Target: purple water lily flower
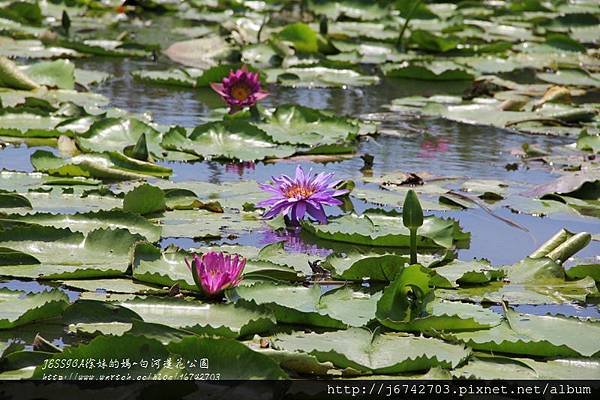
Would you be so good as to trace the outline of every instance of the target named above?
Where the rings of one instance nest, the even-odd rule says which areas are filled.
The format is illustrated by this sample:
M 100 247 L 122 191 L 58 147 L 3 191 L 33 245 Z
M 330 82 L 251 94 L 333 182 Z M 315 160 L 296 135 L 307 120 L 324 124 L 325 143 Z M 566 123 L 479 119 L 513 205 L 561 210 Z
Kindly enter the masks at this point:
M 346 194 L 349 190 L 338 190 L 334 188 L 340 181 L 332 181 L 334 173 L 320 173 L 314 176 L 311 169 L 307 175 L 301 166 L 297 166 L 295 178 L 291 178 L 284 174 L 279 177 L 273 177 L 273 185 L 265 184 L 259 185 L 262 190 L 272 193 L 273 197 L 258 203 L 258 207 L 272 207 L 263 215 L 267 220 L 279 214 L 287 214 L 292 223 L 296 224 L 308 214 L 324 225 L 327 220 L 323 205 L 335 206 L 343 203 L 334 197 Z
M 230 108 L 230 113 L 233 113 L 245 107 L 251 107 L 261 100 L 268 96 L 268 93 L 261 88 L 259 74 L 248 71 L 245 65 L 235 71 L 230 71 L 228 76 L 224 78 L 221 84 L 213 83 L 210 84 L 211 88 L 219 94 L 225 101 Z
M 240 256 L 211 251 L 199 256 L 194 253 L 192 263 L 186 257 L 185 262 L 192 273 L 194 281 L 200 290 L 208 297 L 214 297 L 221 293 L 225 289 L 237 286 L 241 279 L 241 275 L 246 263 L 246 259 Z

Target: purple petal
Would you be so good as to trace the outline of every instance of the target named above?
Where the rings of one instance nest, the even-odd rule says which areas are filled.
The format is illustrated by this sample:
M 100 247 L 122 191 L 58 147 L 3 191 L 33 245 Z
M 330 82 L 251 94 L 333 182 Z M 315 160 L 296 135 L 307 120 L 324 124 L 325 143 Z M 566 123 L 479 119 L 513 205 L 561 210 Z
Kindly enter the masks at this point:
M 326 224 L 327 222 L 327 218 L 325 214 L 324 210 L 322 206 L 316 207 L 309 203 L 306 203 L 306 209 L 307 213 L 317 220 L 318 222 L 322 224 Z
M 299 201 L 292 207 L 291 212 L 290 219 L 294 221 L 299 221 L 304 218 L 304 216 L 306 212 L 306 203 L 302 201 Z

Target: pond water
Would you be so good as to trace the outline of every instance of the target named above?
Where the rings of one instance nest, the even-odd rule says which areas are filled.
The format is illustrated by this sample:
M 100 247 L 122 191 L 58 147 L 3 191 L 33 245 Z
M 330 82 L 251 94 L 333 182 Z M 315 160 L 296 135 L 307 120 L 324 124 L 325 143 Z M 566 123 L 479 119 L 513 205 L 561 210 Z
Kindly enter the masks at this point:
M 510 151 L 528 143 L 547 150 L 573 142 L 573 138 L 521 135 L 501 129 L 457 123 L 439 118 L 420 117 L 388 112 L 383 106 L 401 96 L 439 94 L 441 90 L 449 94 L 461 94 L 466 87 L 464 83 L 436 83 L 394 79 L 384 80 L 380 85 L 363 88 L 335 89 L 269 87 L 270 95 L 263 104 L 270 106 L 291 103 L 380 122 L 381 135 L 365 139 L 359 147 L 359 154 L 367 153 L 375 156 L 372 176 L 395 172 L 424 172 L 434 175 L 503 180 L 536 184 L 547 182 L 557 177 L 547 166 L 532 164 L 510 172 L 505 165 L 519 161 Z M 113 106 L 135 113 L 150 113 L 154 121 L 160 124 L 193 127 L 208 120 L 212 110 L 222 106 L 221 101 L 210 89 L 188 89 L 156 86 L 134 80 L 129 72 L 136 70 L 165 68 L 160 63 L 116 58 L 97 58 L 92 61 L 76 61 L 78 67 L 109 72 L 112 78 L 92 90 L 107 96 Z M 523 214 L 516 214 L 505 208 L 495 213 L 518 224 L 526 230 L 516 228 L 478 208 L 459 211 L 432 213 L 440 216 L 457 218 L 464 229 L 472 234 L 469 248 L 458 250 L 458 259 L 486 258 L 496 265 L 512 264 L 524 258 L 561 228 L 598 233 L 598 222 L 572 218 L 567 215 L 554 214 L 544 218 Z M 271 176 L 283 173 L 292 175 L 298 162 L 287 160 L 279 163 L 257 163 L 244 167 L 218 162 L 199 162 L 193 163 L 163 162 L 173 169 L 172 181 L 207 181 L 213 183 L 241 180 L 267 181 Z M 265 231 L 250 233 L 237 238 L 208 242 L 213 245 L 221 243 L 263 246 L 275 240 L 287 239 L 286 249 L 292 252 L 300 250 L 326 255 L 329 251 L 314 244 L 302 242 L 302 238 L 277 236 Z M 341 179 L 354 179 L 359 185 L 370 186 L 361 182 L 363 160 L 357 156 L 351 159 L 326 163 L 300 162 L 304 167 L 335 172 Z M 0 169 L 31 171 L 30 156 L 35 149 L 9 146 L 0 151 Z M 531 307 L 525 311 L 537 314 L 552 313 L 599 317 L 597 305 L 584 307 L 561 305 Z M 18 281 L 3 282 L 0 287 L 32 291 L 44 290 L 45 286 Z M 187 248 L 204 245 L 191 239 L 163 238 L 160 246 L 175 244 Z M 581 258 L 600 255 L 600 243 L 595 241 L 578 254 Z M 355 209 L 361 211 L 373 205 L 354 200 Z M 77 292 L 67 291 L 72 300 L 77 297 Z
M 427 96 L 442 90 L 450 94 L 461 94 L 468 84 L 460 82 L 441 83 L 421 82 L 412 80 L 386 79 L 380 85 L 361 88 L 340 89 L 268 87 L 271 95 L 264 102 L 266 106 L 293 103 L 346 115 L 375 119 L 383 119 L 380 128 L 385 134 L 362 141 L 358 152 L 374 155 L 373 176 L 394 172 L 426 172 L 434 175 L 503 180 L 537 184 L 547 182 L 557 177 L 549 168 L 535 163 L 509 172 L 504 166 L 519 161 L 510 151 L 527 142 L 547 150 L 573 142 L 573 138 L 521 135 L 495 128 L 462 124 L 438 118 L 423 118 L 387 112 L 383 107 L 395 98 L 413 95 Z M 161 63 L 117 58 L 97 58 L 92 61 L 76 62 L 80 68 L 100 70 L 111 74 L 112 78 L 92 90 L 109 97 L 112 106 L 124 109 L 134 113 L 150 113 L 158 124 L 192 127 L 207 121 L 212 109 L 222 106 L 221 100 L 209 89 L 183 89 L 153 85 L 134 80 L 129 72 L 136 70 L 166 68 Z M 487 258 L 495 265 L 515 263 L 525 257 L 561 228 L 577 231 L 599 232 L 598 225 L 594 220 L 585 221 L 558 214 L 543 218 L 514 213 L 507 209 L 500 210 L 497 214 L 513 221 L 526 228 L 528 232 L 509 225 L 480 209 L 476 208 L 457 212 L 439 212 L 434 214 L 453 217 L 459 220 L 464 229 L 472 233 L 470 248 L 459 250 L 459 258 L 464 260 L 479 257 Z M 247 168 L 237 168 L 229 164 L 214 162 L 183 163 L 175 162 L 162 163 L 173 169 L 172 181 L 190 180 L 207 181 L 214 183 L 252 179 L 263 182 L 280 173 L 293 174 L 297 162 L 289 161 L 267 164 L 259 162 Z M 362 160 L 359 156 L 352 159 L 324 164 L 301 162 L 304 167 L 332 171 L 341 179 L 353 179 L 360 184 Z M 13 170 L 32 171 L 29 159 L 32 149 L 8 147 L 0 153 L 0 167 Z M 600 243 L 594 241 L 578 255 L 586 257 L 600 254 Z M 235 240 L 241 244 L 262 245 L 256 235 L 250 234 Z M 163 243 L 189 244 L 190 240 L 164 240 Z M 369 206 L 360 202 L 354 206 L 359 210 Z

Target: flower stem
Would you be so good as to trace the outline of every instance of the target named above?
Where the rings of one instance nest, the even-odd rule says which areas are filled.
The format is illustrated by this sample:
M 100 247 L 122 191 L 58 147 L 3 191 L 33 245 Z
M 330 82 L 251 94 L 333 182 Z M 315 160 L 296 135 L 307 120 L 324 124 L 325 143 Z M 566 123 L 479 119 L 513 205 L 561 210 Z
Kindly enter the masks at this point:
M 260 121 L 261 117 L 260 113 L 256 105 L 254 105 L 250 107 L 249 112 L 250 110 L 251 119 L 254 121 Z
M 409 12 L 406 16 L 406 20 L 401 29 L 396 45 L 398 49 L 398 50 L 402 51 L 403 43 L 403 37 L 407 28 L 409 23 L 422 0 L 418 0 L 414 2 L 413 6 Z
M 413 229 L 410 229 L 410 264 L 416 264 L 417 262 L 417 228 Z

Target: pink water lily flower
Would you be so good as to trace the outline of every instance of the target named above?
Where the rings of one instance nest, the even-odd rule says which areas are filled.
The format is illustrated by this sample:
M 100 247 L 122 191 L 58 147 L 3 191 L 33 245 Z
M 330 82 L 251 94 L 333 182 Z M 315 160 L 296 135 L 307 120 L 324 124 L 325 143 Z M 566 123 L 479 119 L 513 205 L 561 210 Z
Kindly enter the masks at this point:
M 230 113 L 236 112 L 245 107 L 251 107 L 261 100 L 268 96 L 268 93 L 262 89 L 258 73 L 249 72 L 245 65 L 235 71 L 230 71 L 228 76 L 224 78 L 220 84 L 211 82 L 210 86 L 214 90 L 222 97 L 230 108 Z
M 200 290 L 208 297 L 214 297 L 218 295 L 226 289 L 237 286 L 241 279 L 241 275 L 246 263 L 246 259 L 238 255 L 225 254 L 221 252 L 214 252 L 210 251 L 200 256 L 194 253 L 192 263 L 186 257 L 185 262 L 192 273 L 193 279 Z
M 260 184 L 260 189 L 273 194 L 271 198 L 258 203 L 258 207 L 272 207 L 263 215 L 267 220 L 279 214 L 287 215 L 293 224 L 297 224 L 307 214 L 323 224 L 327 223 L 327 218 L 323 205 L 335 206 L 343 203 L 334 197 L 343 195 L 349 192 L 348 190 L 338 190 L 334 187 L 341 181 L 332 181 L 334 173 L 320 173 L 313 176 L 312 169 L 306 174 L 301 166 L 297 166 L 295 178 L 284 175 L 277 177 L 272 177 L 273 184 Z

